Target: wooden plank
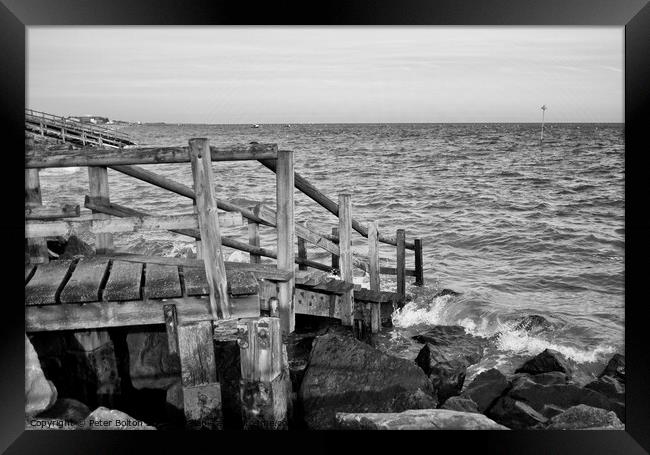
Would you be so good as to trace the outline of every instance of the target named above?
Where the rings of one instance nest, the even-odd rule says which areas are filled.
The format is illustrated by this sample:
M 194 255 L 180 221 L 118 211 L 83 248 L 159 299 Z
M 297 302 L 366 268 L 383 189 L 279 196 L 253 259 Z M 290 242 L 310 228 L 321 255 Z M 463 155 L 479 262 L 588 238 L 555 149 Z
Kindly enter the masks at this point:
M 386 291 L 375 291 L 363 288 L 354 290 L 355 300 L 367 302 L 377 302 L 381 303 L 394 302 L 400 301 L 402 298 L 398 293 Z
M 307 260 L 307 251 L 304 238 L 298 237 L 298 256 L 300 259 Z M 307 266 L 302 263 L 303 264 L 299 264 L 299 270 L 307 270 Z
M 296 314 L 304 314 L 316 316 L 329 317 L 340 319 L 341 315 L 340 311 L 341 307 L 342 297 L 334 294 L 327 294 L 301 289 L 296 289 L 296 295 L 295 299 L 296 303 L 295 310 Z
M 342 192 L 339 196 L 339 222 L 340 274 L 342 281 L 353 283 L 352 260 L 351 240 L 352 228 L 351 195 Z M 341 311 L 341 320 L 343 325 L 350 326 L 353 324 L 353 295 L 352 291 L 348 291 L 343 296 Z
M 248 228 L 249 244 L 254 247 L 260 247 L 259 224 L 255 222 L 249 220 L 248 224 Z M 251 252 L 250 255 L 250 262 L 256 264 L 261 263 L 261 257 L 258 255 Z
M 293 151 L 278 151 L 277 156 L 276 187 L 276 204 L 277 248 L 278 252 L 277 267 L 281 270 L 289 271 L 293 277 L 295 260 L 294 253 L 295 232 L 294 211 L 294 168 Z M 295 319 L 293 298 L 294 288 L 294 281 L 292 277 L 291 281 L 278 283 L 278 302 L 282 331 L 285 335 L 293 332 L 295 327 Z
M 175 356 L 179 356 L 178 335 L 178 318 L 175 304 L 163 304 L 163 311 L 168 343 L 168 350 L 170 355 Z
M 110 274 L 105 286 L 103 294 L 103 300 L 112 301 L 142 300 L 141 289 L 141 284 L 143 264 L 117 260 L 112 263 Z
M 397 237 L 396 270 L 397 268 L 397 293 L 403 296 L 405 295 L 405 287 L 406 283 L 405 278 L 405 229 L 398 229 L 396 237 Z
M 163 304 L 176 304 L 179 324 L 201 321 L 212 321 L 208 299 L 187 297 L 178 299 L 116 302 L 92 302 L 81 305 L 57 305 L 27 306 L 25 310 L 26 328 L 27 332 L 98 329 L 102 328 L 165 324 L 163 309 Z M 233 318 L 241 318 L 260 317 L 260 304 L 258 296 L 245 296 L 238 298 L 232 298 L 233 304 Z
M 75 150 L 70 150 L 66 147 L 52 149 L 36 146 L 25 155 L 25 168 L 104 166 L 143 164 L 184 163 L 191 162 L 188 153 L 188 147 L 147 147 L 114 149 L 108 148 L 86 147 Z M 277 146 L 273 144 L 251 144 L 247 145 L 237 145 L 222 147 L 210 147 L 210 154 L 213 161 L 228 161 L 269 159 L 274 161 L 277 157 Z
M 338 216 L 339 210 L 339 206 L 332 200 L 326 196 L 299 174 L 295 173 L 294 179 L 296 188 L 315 201 L 335 216 Z M 352 228 L 361 234 L 362 236 L 367 237 L 368 233 L 368 228 L 353 218 L 352 223 Z M 277 165 L 275 160 L 260 160 L 260 163 L 277 174 Z M 396 245 L 396 238 L 384 235 L 379 235 L 379 241 L 387 244 Z M 409 243 L 405 245 L 407 249 L 414 250 L 414 243 Z
M 25 169 L 25 202 L 26 210 L 31 208 L 36 209 L 42 203 L 41 193 L 39 171 L 36 169 Z M 49 257 L 46 240 L 43 238 L 27 238 L 29 262 L 33 264 L 45 263 L 49 262 Z M 33 144 L 33 139 L 30 138 L 31 144 Z
M 70 267 L 73 261 L 69 260 L 58 260 L 43 264 L 39 264 L 34 275 L 25 287 L 25 305 L 47 305 L 56 303 L 57 292 L 65 278 L 67 278 Z
M 90 199 L 97 203 L 106 204 L 110 203 L 109 197 L 108 176 L 106 167 L 97 167 L 93 166 L 88 168 Z M 111 233 L 95 233 L 95 249 L 97 254 L 105 254 L 113 251 L 113 237 Z M 109 219 L 107 215 L 94 212 L 93 219 L 99 221 Z
M 380 270 L 379 255 L 378 232 L 378 225 L 377 220 L 369 224 L 368 238 L 369 252 L 369 269 L 370 289 L 376 291 L 380 291 Z
M 257 294 L 259 285 L 254 273 L 246 270 L 226 269 L 227 287 L 228 294 L 235 296 L 250 295 Z M 187 295 L 191 296 L 200 295 L 209 295 L 209 289 L 204 268 L 185 268 L 184 273 L 185 287 Z
M 332 253 L 331 260 L 333 270 L 334 269 L 339 270 L 340 268 L 339 262 L 340 248 L 339 250 L 339 254 Z M 338 240 L 339 236 L 339 231 L 338 227 L 333 227 L 332 230 L 332 236 L 337 238 Z
M 421 239 L 415 239 L 414 244 L 415 242 L 415 270 L 416 274 L 415 285 L 420 286 L 424 286 L 423 256 L 422 243 Z
M 181 381 L 183 389 L 184 409 L 187 429 L 193 430 L 200 429 L 214 430 L 222 428 L 221 395 L 221 390 L 217 374 L 212 333 L 212 323 L 208 321 L 204 321 L 178 326 L 178 342 L 181 370 Z
M 210 291 L 209 289 L 204 267 L 183 267 L 184 275 L 185 291 L 188 296 L 208 295 Z
M 178 266 L 173 266 L 147 263 L 145 271 L 145 283 L 143 293 L 145 300 L 167 298 L 165 299 L 181 297 L 182 295 L 179 277 Z
M 42 220 L 55 219 L 80 216 L 80 205 L 64 204 L 60 206 L 43 206 L 25 207 L 25 220 Z
M 198 214 L 202 245 L 202 256 L 205 265 L 206 277 L 210 291 L 209 296 L 214 318 L 228 319 L 231 315 L 228 300 L 226 272 L 224 263 L 220 230 L 220 223 L 216 215 L 217 209 L 214 185 L 214 177 L 211 162 L 211 158 L 208 140 L 203 138 L 194 138 L 189 141 L 189 154 L 191 161 L 193 179 L 196 198 L 196 206 Z
M 83 257 L 78 262 L 69 280 L 61 292 L 60 299 L 61 303 L 74 303 L 95 302 L 100 300 L 100 293 L 107 270 L 109 266 L 109 259 L 102 257 Z

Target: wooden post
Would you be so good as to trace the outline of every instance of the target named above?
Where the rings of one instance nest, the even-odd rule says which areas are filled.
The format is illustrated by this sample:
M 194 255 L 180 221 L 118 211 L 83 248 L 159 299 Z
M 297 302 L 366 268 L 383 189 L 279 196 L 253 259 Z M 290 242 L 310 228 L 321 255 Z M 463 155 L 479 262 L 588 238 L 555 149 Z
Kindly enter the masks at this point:
M 218 380 L 214 350 L 212 321 L 202 321 L 177 326 L 176 331 L 178 335 L 178 349 L 181 367 L 181 382 L 183 390 L 184 411 L 187 429 L 207 429 L 211 430 L 222 429 L 221 388 Z
M 273 317 L 263 317 L 242 322 L 238 326 L 238 343 L 240 348 L 241 374 L 240 391 L 244 429 L 287 429 L 287 422 L 288 406 L 290 398 L 291 384 L 286 366 L 286 348 L 282 341 L 281 319 Z
M 248 220 L 248 225 L 249 245 L 256 247 L 260 247 L 259 228 L 259 224 L 255 222 Z M 250 263 L 261 263 L 261 258 L 258 254 L 250 253 Z
M 424 286 L 423 258 L 422 243 L 421 239 L 415 239 L 414 243 L 415 245 L 415 271 L 416 275 L 414 284 L 417 286 Z
M 404 297 L 405 295 L 405 229 L 398 229 L 396 237 L 397 241 L 396 265 L 397 271 L 397 293 Z
M 277 206 L 276 215 L 277 237 L 277 265 L 278 269 L 294 272 L 295 268 L 294 261 L 294 239 L 295 235 L 294 216 L 294 174 L 293 151 L 278 151 L 276 178 L 276 200 Z M 293 296 L 295 279 L 279 283 L 278 290 L 279 310 L 283 335 L 294 332 L 295 320 Z
M 200 238 L 195 239 L 196 255 L 197 259 L 203 259 L 203 246 Z M 193 209 L 194 213 L 198 215 L 198 210 L 196 202 L 196 199 L 193 199 Z
M 208 285 L 211 311 L 214 319 L 228 319 L 231 313 L 227 290 L 227 283 L 222 248 L 214 186 L 214 177 L 211 164 L 211 156 L 208 139 L 202 138 L 197 138 L 189 140 L 189 149 L 199 221 L 203 257 Z
M 373 291 L 380 291 L 380 273 L 379 254 L 378 231 L 378 225 L 377 220 L 369 224 L 368 243 L 369 241 L 369 263 L 370 289 Z M 376 302 L 371 302 L 371 333 L 378 333 L 381 325 L 380 307 L 380 303 Z
M 307 251 L 304 239 L 299 237 L 298 240 L 298 257 L 301 259 L 307 259 Z M 299 266 L 299 270 L 306 270 L 309 268 L 304 263 L 300 263 Z
M 341 272 L 340 274 L 342 281 L 353 283 L 351 240 L 352 225 L 351 198 L 351 194 L 339 194 L 339 230 L 340 268 Z M 349 290 L 342 295 L 341 306 L 341 320 L 343 325 L 349 326 L 353 325 L 354 313 L 353 290 Z
M 41 194 L 39 173 L 39 169 L 25 169 L 25 204 L 26 208 L 41 206 L 42 201 Z M 33 238 L 27 240 L 29 259 L 31 264 L 45 263 L 49 262 L 47 243 L 45 238 Z
M 339 256 L 335 254 L 332 254 L 332 260 L 331 258 L 332 264 L 332 269 L 339 271 L 339 275 L 340 275 Z M 338 227 L 333 227 L 332 230 L 332 235 L 335 239 L 339 237 L 339 231 Z
M 90 199 L 94 204 L 109 205 L 110 201 L 109 196 L 108 176 L 106 167 L 92 166 L 88 167 L 90 194 Z M 101 233 L 95 235 L 95 248 L 97 254 L 110 254 L 113 250 L 113 233 Z M 110 219 L 110 216 L 93 210 L 93 220 L 105 220 Z

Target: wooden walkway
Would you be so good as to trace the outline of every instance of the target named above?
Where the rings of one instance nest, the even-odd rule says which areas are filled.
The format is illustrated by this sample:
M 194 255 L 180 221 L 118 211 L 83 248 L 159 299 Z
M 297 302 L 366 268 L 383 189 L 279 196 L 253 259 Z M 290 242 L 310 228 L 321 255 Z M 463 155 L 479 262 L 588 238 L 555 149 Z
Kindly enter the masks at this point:
M 46 113 L 29 109 L 25 109 L 25 130 L 37 134 L 41 136 L 55 138 L 60 140 L 78 145 L 89 146 L 112 147 L 120 147 L 136 144 L 126 134 L 104 127 L 89 123 L 84 123 L 73 121 L 67 118 Z

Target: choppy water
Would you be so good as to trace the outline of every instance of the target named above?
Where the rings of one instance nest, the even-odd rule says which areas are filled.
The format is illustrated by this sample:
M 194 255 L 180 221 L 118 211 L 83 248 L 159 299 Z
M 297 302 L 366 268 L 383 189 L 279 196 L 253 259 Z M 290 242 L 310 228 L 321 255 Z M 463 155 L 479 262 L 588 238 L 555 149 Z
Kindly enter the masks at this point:
M 398 329 L 385 335 L 397 347 L 404 336 L 433 324 L 461 324 L 473 333 L 489 336 L 501 332 L 496 349 L 477 368 L 496 366 L 510 372 L 521 357 L 538 353 L 546 347 L 556 348 L 591 370 L 597 370 L 613 352 L 623 352 L 624 314 L 624 134 L 622 125 L 572 124 L 546 124 L 544 145 L 539 144 L 539 125 L 519 124 L 344 124 L 340 125 L 264 125 L 256 130 L 247 125 L 144 125 L 123 128 L 142 145 L 185 145 L 190 137 L 209 137 L 213 145 L 273 141 L 282 149 L 295 150 L 295 169 L 333 199 L 342 191 L 353 192 L 353 216 L 363 221 L 379 220 L 380 230 L 392 233 L 398 228 L 406 228 L 408 238 L 419 237 L 423 240 L 426 286 L 394 319 Z M 260 201 L 274 204 L 274 175 L 257 163 L 215 163 L 219 197 L 250 205 Z M 111 201 L 157 214 L 188 213 L 193 209 L 189 200 L 109 170 Z M 44 170 L 42 178 L 44 200 L 82 203 L 88 187 L 86 169 Z M 187 253 L 193 246 L 188 238 L 162 232 L 151 235 L 123 235 L 116 239 L 117 246 L 145 253 L 175 255 Z M 304 195 L 296 193 L 296 219 L 311 219 L 329 230 L 337 221 Z M 553 329 L 534 334 L 511 330 L 512 321 L 526 314 L 540 314 L 553 323 Z M 190 186 L 191 173 L 189 164 L 146 166 L 153 170 Z M 433 298 L 434 290 L 445 287 L 462 292 L 462 296 Z M 262 230 L 262 245 L 275 246 L 274 233 Z M 365 239 L 355 235 L 354 249 L 366 253 Z M 312 259 L 327 261 L 330 255 L 310 249 Z M 246 239 L 246 228 L 225 232 Z M 385 290 L 395 286 L 390 277 L 382 277 Z M 394 257 L 391 247 L 382 244 L 381 251 Z M 413 266 L 413 257 L 407 257 L 407 266 Z

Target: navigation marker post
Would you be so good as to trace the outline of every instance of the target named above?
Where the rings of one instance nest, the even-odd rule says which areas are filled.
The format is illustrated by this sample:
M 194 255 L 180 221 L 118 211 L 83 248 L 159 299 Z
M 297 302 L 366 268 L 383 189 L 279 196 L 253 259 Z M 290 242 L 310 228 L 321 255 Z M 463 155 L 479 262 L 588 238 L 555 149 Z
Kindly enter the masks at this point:
M 541 107 L 542 113 L 542 123 L 541 128 L 540 143 L 544 142 L 543 141 L 544 129 L 544 118 L 545 110 L 547 109 L 546 105 L 544 105 Z

